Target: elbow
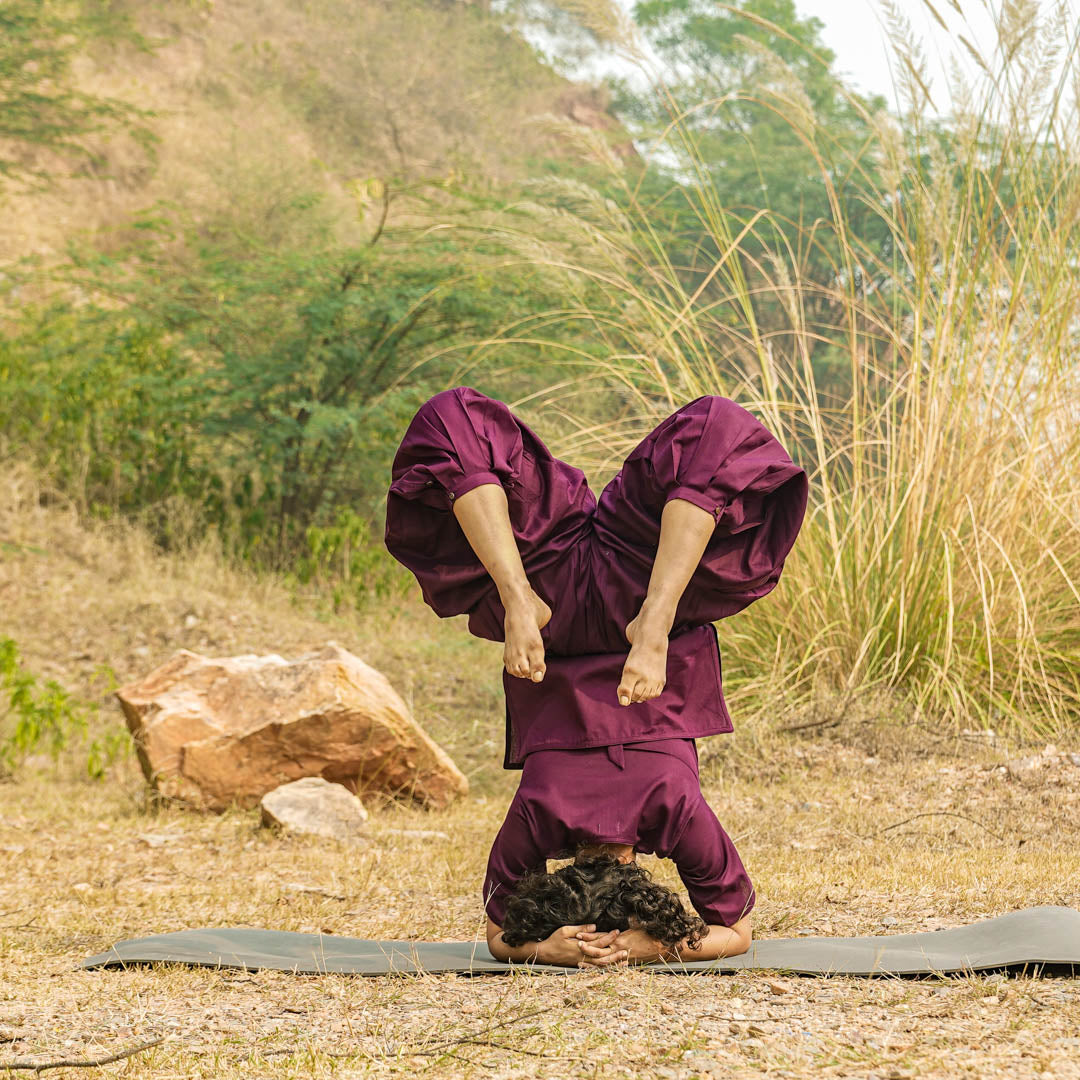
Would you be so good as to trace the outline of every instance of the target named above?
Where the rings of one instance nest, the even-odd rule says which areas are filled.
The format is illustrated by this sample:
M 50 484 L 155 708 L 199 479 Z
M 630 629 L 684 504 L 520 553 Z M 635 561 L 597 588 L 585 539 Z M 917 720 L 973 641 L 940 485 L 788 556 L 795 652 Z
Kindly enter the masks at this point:
M 728 957 L 745 954 L 749 950 L 752 940 L 752 931 L 750 917 L 746 915 L 730 928 L 731 934 L 730 943 L 727 952 Z
M 496 960 L 506 962 L 509 958 L 509 950 L 502 938 L 502 927 L 489 918 L 487 926 L 487 943 L 489 951 Z
M 489 941 L 488 948 L 493 959 L 503 963 L 508 963 L 513 958 L 510 951 L 500 939 L 493 941 Z
M 687 961 L 697 960 L 710 961 L 741 955 L 749 950 L 752 939 L 749 915 L 729 926 L 722 923 L 709 924 L 708 936 L 695 947 L 680 949 L 680 959 Z

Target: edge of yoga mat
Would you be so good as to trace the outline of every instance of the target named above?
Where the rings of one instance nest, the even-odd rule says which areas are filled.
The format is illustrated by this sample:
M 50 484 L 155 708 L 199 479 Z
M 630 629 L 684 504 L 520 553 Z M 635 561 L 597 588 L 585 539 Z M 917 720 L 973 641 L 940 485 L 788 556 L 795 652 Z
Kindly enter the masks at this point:
M 656 970 L 678 973 L 778 970 L 799 974 L 830 974 L 859 976 L 957 974 L 992 970 L 1049 969 L 1080 975 L 1080 911 L 1068 907 L 1040 906 L 946 930 L 872 937 L 771 939 L 755 940 L 747 954 L 726 960 L 654 965 Z M 112 949 L 82 961 L 81 968 L 123 967 L 147 963 L 172 963 L 228 969 L 276 970 L 302 974 L 342 973 L 368 975 L 437 973 L 503 974 L 524 969 L 562 975 L 577 969 L 504 964 L 492 958 L 484 942 L 445 942 L 371 941 L 338 936 L 245 928 L 205 928 L 120 941 Z

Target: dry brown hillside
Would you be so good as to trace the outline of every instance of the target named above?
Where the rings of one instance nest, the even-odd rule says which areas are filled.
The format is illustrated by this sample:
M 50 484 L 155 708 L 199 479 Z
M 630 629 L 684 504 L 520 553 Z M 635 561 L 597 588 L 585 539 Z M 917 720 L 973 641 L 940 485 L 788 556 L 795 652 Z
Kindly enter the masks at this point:
M 536 156 L 560 153 L 558 142 L 530 119 L 550 112 L 584 126 L 605 129 L 623 155 L 635 152 L 608 114 L 602 90 L 565 81 L 542 64 L 530 47 L 477 5 L 439 0 L 313 0 L 300 6 L 282 0 L 151 4 L 126 0 L 140 31 L 156 46 L 149 52 L 98 45 L 75 66 L 82 89 L 127 101 L 153 112 L 148 124 L 158 139 L 155 165 L 132 139 L 118 135 L 100 144 L 102 162 L 71 167 L 47 193 L 7 191 L 0 219 L 0 258 L 57 254 L 71 235 L 116 227 L 137 210 L 164 200 L 207 220 L 225 219 L 256 234 L 282 200 L 318 193 L 342 240 L 370 237 L 384 216 L 383 190 L 388 191 L 391 217 L 408 203 L 401 196 L 422 180 L 468 180 L 483 189 L 523 176 Z

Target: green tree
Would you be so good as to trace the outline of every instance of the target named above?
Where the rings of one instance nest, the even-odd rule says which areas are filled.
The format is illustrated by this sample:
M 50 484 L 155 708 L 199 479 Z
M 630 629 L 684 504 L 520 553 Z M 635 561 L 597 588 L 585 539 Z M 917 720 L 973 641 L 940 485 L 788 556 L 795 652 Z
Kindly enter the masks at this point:
M 831 70 L 835 56 L 821 41 L 822 22 L 798 14 L 793 0 L 737 0 L 725 6 L 707 0 L 640 0 L 633 9 L 636 21 L 665 65 L 666 94 L 639 93 L 625 81 L 616 82 L 616 110 L 645 140 L 664 129 L 674 113 L 688 113 L 679 129 L 691 142 L 671 141 L 646 183 L 658 196 L 666 189 L 674 244 L 673 261 L 703 276 L 722 253 L 709 239 L 751 230 L 739 245 L 744 275 L 755 298 L 755 317 L 766 331 L 781 329 L 789 318 L 772 287 L 758 287 L 776 271 L 769 252 L 783 252 L 792 269 L 809 287 L 804 295 L 809 322 L 824 325 L 833 320 L 838 280 L 866 294 L 881 282 L 862 280 L 862 269 L 856 267 L 854 283 L 840 256 L 844 246 L 836 234 L 836 198 L 841 203 L 846 227 L 877 256 L 886 255 L 891 238 L 878 213 L 864 202 L 875 166 L 862 155 L 869 140 L 872 111 L 885 107 L 883 99 L 861 99 Z M 694 192 L 704 184 L 729 225 L 719 232 L 700 228 Z M 818 353 L 815 364 L 822 379 L 841 374 L 829 371 L 828 356 Z M 670 180 L 675 180 L 685 199 L 670 193 Z M 709 175 L 695 178 L 694 169 L 704 166 Z
M 286 567 L 308 547 L 308 529 L 335 527 L 343 507 L 377 522 L 385 494 L 391 456 L 405 423 L 426 396 L 456 382 L 472 381 L 499 395 L 524 394 L 550 373 L 536 347 L 501 342 L 496 373 L 485 357 L 470 362 L 471 349 L 563 297 L 506 240 L 466 228 L 468 216 L 434 230 L 402 228 L 383 231 L 375 244 L 344 246 L 322 227 L 317 198 L 296 194 L 277 213 L 297 220 L 264 222 L 264 231 L 289 238 L 278 247 L 266 247 L 251 233 L 161 210 L 138 221 L 133 243 L 108 254 L 90 248 L 59 273 L 97 302 L 71 309 L 62 305 L 23 315 L 22 332 L 0 341 L 0 438 L 31 453 L 87 510 L 141 517 L 167 545 L 173 538 L 174 502 L 194 508 L 200 523 L 217 527 L 235 552 L 260 563 Z

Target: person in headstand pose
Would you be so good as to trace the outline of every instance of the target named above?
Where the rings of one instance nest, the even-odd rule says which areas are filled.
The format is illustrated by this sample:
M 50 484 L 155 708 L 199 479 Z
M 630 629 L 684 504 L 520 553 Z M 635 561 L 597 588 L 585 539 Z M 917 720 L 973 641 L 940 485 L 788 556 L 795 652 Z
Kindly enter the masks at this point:
M 502 403 L 464 386 L 431 397 L 414 416 L 396 453 L 387 503 L 386 546 L 417 578 L 425 600 L 441 618 L 467 613 L 472 634 L 504 643 L 506 714 L 505 767 L 523 770 L 519 788 L 491 849 L 484 886 L 489 949 L 498 960 L 573 966 L 712 959 L 748 950 L 754 891 L 739 854 L 700 791 L 695 739 L 733 730 L 723 697 L 715 624 L 773 590 L 803 521 L 808 479 L 764 425 L 731 399 L 707 395 L 682 406 L 645 437 L 596 500 L 581 471 L 553 457 L 537 436 Z M 673 860 L 697 915 L 635 862 L 635 853 L 652 853 Z M 546 859 L 572 856 L 575 862 L 549 874 Z

